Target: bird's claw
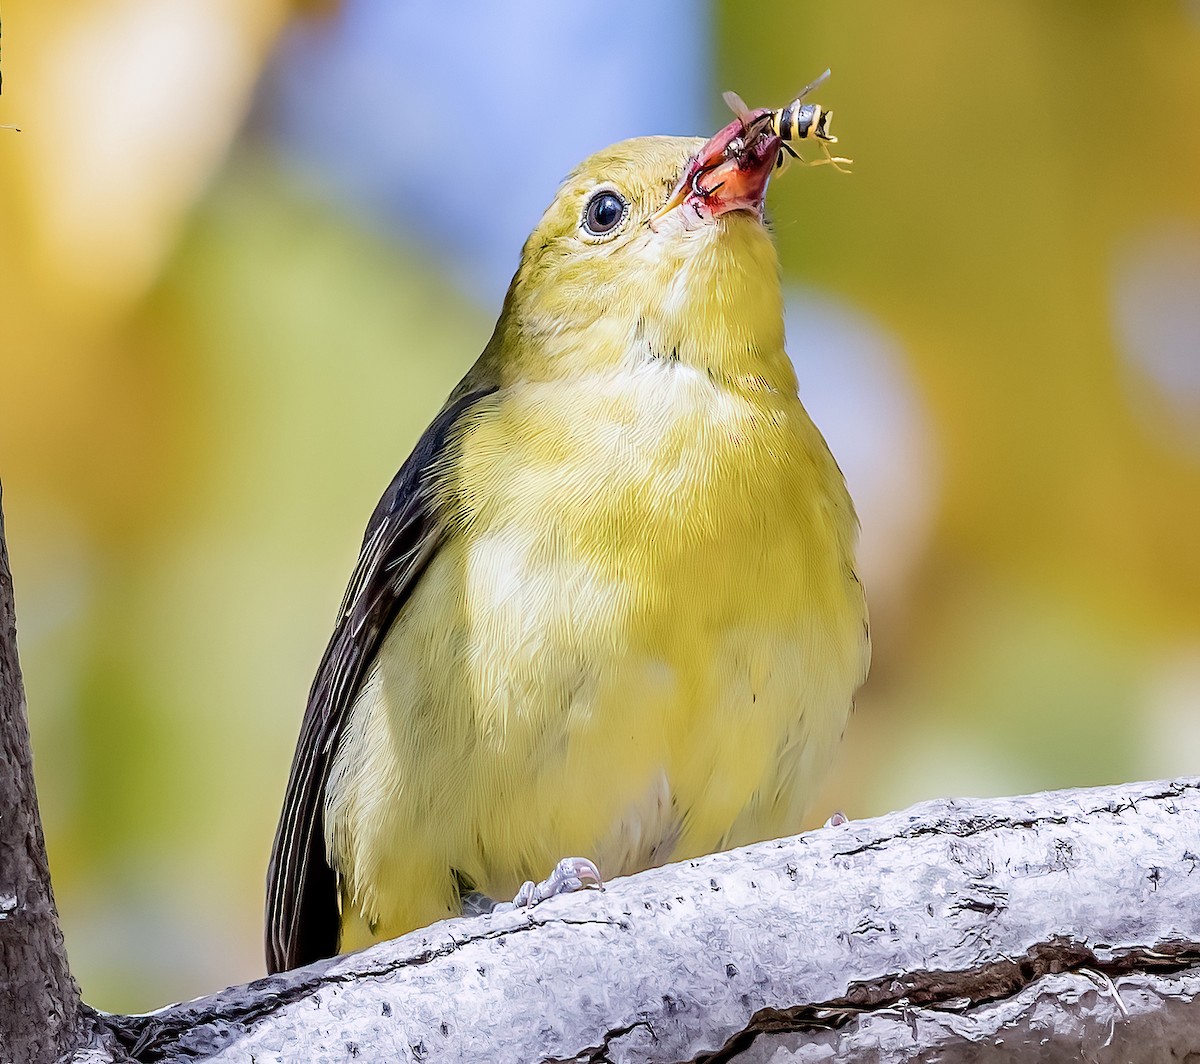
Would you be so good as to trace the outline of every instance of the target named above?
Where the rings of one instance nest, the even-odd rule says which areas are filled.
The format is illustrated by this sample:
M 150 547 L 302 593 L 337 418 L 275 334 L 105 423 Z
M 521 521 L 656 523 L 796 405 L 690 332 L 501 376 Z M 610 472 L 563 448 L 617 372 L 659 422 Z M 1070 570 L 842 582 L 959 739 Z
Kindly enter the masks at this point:
M 548 877 L 539 883 L 527 881 L 520 887 L 510 904 L 512 909 L 530 907 L 560 894 L 575 892 L 583 888 L 587 880 L 594 883 L 603 891 L 603 880 L 595 864 L 587 858 L 567 858 L 560 860 Z

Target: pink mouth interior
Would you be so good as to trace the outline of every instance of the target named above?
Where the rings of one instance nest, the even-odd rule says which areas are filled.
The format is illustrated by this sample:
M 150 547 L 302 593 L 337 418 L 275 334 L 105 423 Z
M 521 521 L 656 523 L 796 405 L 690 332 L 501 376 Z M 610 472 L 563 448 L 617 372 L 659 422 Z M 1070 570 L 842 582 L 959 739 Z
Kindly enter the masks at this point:
M 761 213 L 767 185 L 781 146 L 781 140 L 771 132 L 769 124 L 760 120 L 771 112 L 761 109 L 733 121 L 714 135 L 692 158 L 681 180 L 679 190 L 687 189 L 685 202 L 702 215 L 713 217 L 735 210 L 749 210 Z

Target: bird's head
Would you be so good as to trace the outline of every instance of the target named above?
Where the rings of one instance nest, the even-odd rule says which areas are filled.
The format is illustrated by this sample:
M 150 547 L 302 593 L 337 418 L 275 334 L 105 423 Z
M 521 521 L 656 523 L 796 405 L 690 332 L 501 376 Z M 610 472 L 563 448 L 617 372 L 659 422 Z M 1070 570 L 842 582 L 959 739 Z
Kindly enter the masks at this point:
M 508 371 L 526 378 L 549 379 L 610 370 L 628 364 L 657 359 L 687 365 L 730 381 L 744 380 L 795 391 L 794 375 L 783 351 L 783 318 L 777 253 L 763 221 L 763 198 L 779 149 L 779 139 L 765 131 L 743 142 L 741 121 L 735 121 L 711 138 L 646 137 L 621 142 L 588 158 L 568 177 L 526 243 L 496 332 Z

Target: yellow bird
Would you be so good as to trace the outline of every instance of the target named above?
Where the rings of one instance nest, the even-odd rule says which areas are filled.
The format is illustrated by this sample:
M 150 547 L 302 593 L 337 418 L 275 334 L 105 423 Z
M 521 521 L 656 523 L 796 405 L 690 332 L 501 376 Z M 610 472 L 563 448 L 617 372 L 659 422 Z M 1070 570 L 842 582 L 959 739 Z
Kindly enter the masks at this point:
M 623 142 L 591 157 L 568 177 L 527 242 L 491 341 L 424 434 L 375 509 L 333 634 L 309 697 L 268 873 L 267 969 L 287 969 L 458 914 L 467 895 L 530 901 L 592 877 L 591 861 L 605 878 L 795 831 L 829 763 L 870 660 L 865 601 L 855 570 L 856 517 L 835 459 L 803 407 L 785 346 L 778 258 L 763 216 L 763 198 L 781 143 L 768 122 L 746 124 L 745 115 L 709 140 L 652 136 Z M 569 854 L 546 885 L 529 887 Z

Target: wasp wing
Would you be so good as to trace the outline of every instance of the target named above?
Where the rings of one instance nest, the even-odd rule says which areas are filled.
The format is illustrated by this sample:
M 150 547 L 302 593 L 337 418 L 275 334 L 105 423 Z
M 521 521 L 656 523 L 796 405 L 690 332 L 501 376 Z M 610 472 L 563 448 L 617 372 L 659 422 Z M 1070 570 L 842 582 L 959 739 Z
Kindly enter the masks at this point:
M 831 69 L 827 68 L 826 70 L 803 89 L 796 98 L 796 102 L 803 100 L 807 95 L 826 81 L 831 75 Z
M 735 116 L 746 125 L 752 119 L 752 113 L 750 109 L 736 92 L 729 90 L 723 93 L 723 100 Z

